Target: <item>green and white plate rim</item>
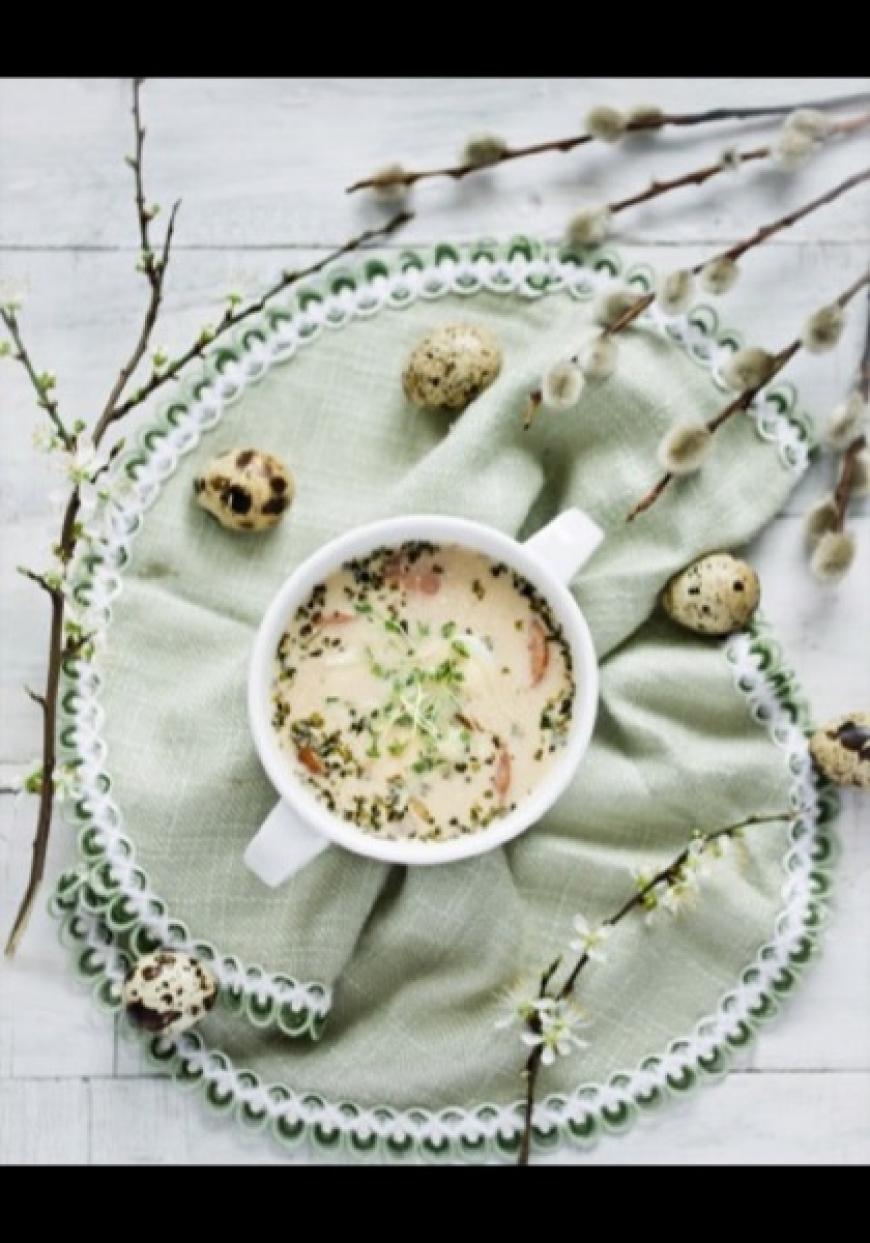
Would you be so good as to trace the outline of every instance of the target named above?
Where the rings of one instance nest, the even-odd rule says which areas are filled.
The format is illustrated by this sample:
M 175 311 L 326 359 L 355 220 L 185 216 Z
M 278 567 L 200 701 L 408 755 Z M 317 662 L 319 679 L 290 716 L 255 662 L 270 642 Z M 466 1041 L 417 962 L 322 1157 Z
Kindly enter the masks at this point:
M 71 592 L 99 639 L 111 624 L 111 602 L 121 589 L 132 540 L 177 464 L 220 420 L 223 411 L 274 366 L 284 364 L 328 330 L 422 300 L 487 292 L 527 300 L 563 293 L 584 302 L 617 280 L 646 292 L 656 277 L 647 265 L 627 266 L 612 247 L 582 252 L 520 236 L 505 243 L 442 244 L 363 259 L 356 267 L 333 267 L 317 280 L 298 285 L 212 348 L 201 365 L 141 427 L 135 444 L 117 456 L 103 482 L 104 500 L 84 518 L 85 530 L 70 574 Z M 791 825 L 783 866 L 782 905 L 770 936 L 713 1011 L 682 1038 L 600 1083 L 581 1083 L 572 1094 L 543 1096 L 536 1104 L 533 1132 L 537 1151 L 569 1143 L 588 1147 L 603 1134 L 621 1132 L 641 1115 L 726 1072 L 733 1053 L 744 1049 L 794 988 L 816 951 L 831 892 L 837 797 L 813 769 L 806 742 L 810 721 L 795 681 L 765 623 L 757 618 L 748 629 L 724 641 L 720 647 L 752 717 L 781 751 L 790 775 L 791 806 L 806 809 Z M 106 769 L 98 646 L 94 658 L 65 661 L 59 737 L 60 759 L 76 771 L 65 816 L 78 831 L 79 863 L 60 877 L 50 903 L 79 975 L 88 981 L 99 1004 L 114 1013 L 121 1008 L 120 986 L 132 959 L 161 945 L 188 950 L 209 964 L 221 983 L 221 1004 L 261 1029 L 274 1026 L 289 1036 L 318 1037 L 331 1004 L 330 987 L 242 963 L 174 919 L 138 862 Z M 150 1037 L 149 1055 L 181 1083 L 198 1088 L 212 1108 L 231 1114 L 245 1127 L 267 1128 L 285 1145 L 311 1144 L 316 1150 L 378 1160 L 416 1158 L 466 1160 L 513 1159 L 520 1145 L 523 1103 L 462 1105 L 437 1110 L 333 1101 L 285 1084 L 267 1083 L 203 1041 L 195 1029 L 176 1038 Z M 720 364 L 742 344 L 740 334 L 721 326 L 714 308 L 701 304 L 678 316 L 665 316 L 655 302 L 640 321 L 677 344 L 725 390 Z M 772 443 L 784 468 L 801 473 L 814 447 L 809 422 L 797 412 L 795 387 L 777 383 L 746 412 L 760 437 Z

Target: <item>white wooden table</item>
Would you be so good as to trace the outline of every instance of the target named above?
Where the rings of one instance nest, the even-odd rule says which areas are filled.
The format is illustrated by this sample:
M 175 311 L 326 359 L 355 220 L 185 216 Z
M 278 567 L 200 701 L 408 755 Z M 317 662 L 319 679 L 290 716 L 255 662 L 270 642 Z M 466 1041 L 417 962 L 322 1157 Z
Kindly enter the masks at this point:
M 175 195 L 183 199 L 165 316 L 156 342 L 180 347 L 204 321 L 215 318 L 228 288 L 254 289 L 280 267 L 305 261 L 383 216 L 370 201 L 343 196 L 342 186 L 389 160 L 449 162 L 470 131 L 490 128 L 517 142 L 578 132 L 590 103 L 654 101 L 672 109 L 783 101 L 869 89 L 870 80 L 286 80 L 152 80 L 143 90 L 148 192 L 167 209 Z M 66 412 L 90 418 L 138 330 L 145 285 L 134 269 L 138 250 L 126 153 L 130 149 L 129 84 L 119 79 L 0 82 L 0 276 L 25 276 L 30 287 L 23 320 L 39 366 L 56 370 Z M 698 1094 L 620 1140 L 605 1141 L 591 1156 L 561 1155 L 585 1163 L 858 1163 L 870 1160 L 870 798 L 846 797 L 839 830 L 842 846 L 835 911 L 822 955 L 797 998 L 722 1086 Z M 107 1163 L 285 1161 L 285 1154 L 208 1116 L 200 1102 L 154 1074 L 74 981 L 42 902 L 15 962 L 0 965 L 0 1162 Z M 753 142 L 772 127 L 725 124 L 663 135 L 632 155 L 603 146 L 521 162 L 479 177 L 418 188 L 417 217 L 398 242 L 529 232 L 555 238 L 575 206 L 640 190 L 652 175 L 669 176 L 705 163 L 739 135 Z M 801 514 L 832 475 L 828 459 L 818 465 L 750 552 L 763 578 L 764 604 L 820 718 L 870 704 L 870 513 L 856 509 L 860 562 L 842 586 L 824 589 L 811 580 L 802 546 Z M 21 560 L 38 565 L 58 527 L 47 496 L 58 485 L 30 442 L 37 416 L 19 369 L 7 361 L 0 372 L 3 459 L 0 468 L 2 667 L 0 682 L 0 785 L 37 756 L 40 721 L 21 685 L 41 683 L 48 612 L 40 593 L 13 572 Z M 824 190 L 869 161 L 870 143 L 859 138 L 825 151 L 793 178 L 759 168 L 672 195 L 623 215 L 622 243 L 634 257 L 671 268 L 694 261 Z M 723 305 L 726 319 L 769 347 L 790 341 L 808 311 L 841 289 L 866 264 L 870 240 L 868 193 L 859 190 L 745 259 L 744 278 Z M 847 339 L 836 353 L 797 361 L 791 371 L 808 409 L 822 415 L 843 397 L 857 359 L 864 307 L 851 316 Z M 33 801 L 0 800 L 0 930 L 5 935 L 26 877 L 34 817 Z M 70 832 L 56 823 L 45 890 L 74 856 Z

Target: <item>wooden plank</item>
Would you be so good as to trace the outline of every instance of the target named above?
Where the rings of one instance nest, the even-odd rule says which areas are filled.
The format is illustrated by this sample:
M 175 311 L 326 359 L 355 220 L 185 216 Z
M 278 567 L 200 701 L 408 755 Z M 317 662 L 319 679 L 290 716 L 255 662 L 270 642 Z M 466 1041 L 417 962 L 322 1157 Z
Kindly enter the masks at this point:
M 86 1164 L 89 1156 L 90 1115 L 89 1087 L 85 1082 L 69 1080 L 15 1081 L 0 1079 L 0 1166 L 23 1165 Z

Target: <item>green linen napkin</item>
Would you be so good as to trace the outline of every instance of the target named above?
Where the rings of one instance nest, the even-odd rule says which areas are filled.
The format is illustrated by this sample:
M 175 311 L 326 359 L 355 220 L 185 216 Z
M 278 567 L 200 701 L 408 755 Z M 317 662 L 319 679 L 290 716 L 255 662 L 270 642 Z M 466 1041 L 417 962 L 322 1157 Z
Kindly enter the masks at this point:
M 429 1107 L 517 1099 L 522 1048 L 513 1034 L 494 1031 L 498 993 L 524 966 L 537 970 L 567 944 L 575 912 L 601 919 L 631 890 L 630 864 L 667 862 L 693 825 L 713 827 L 753 811 L 787 806 L 791 778 L 781 753 L 751 721 L 719 642 L 693 638 L 656 612 L 656 597 L 667 577 L 704 551 L 740 547 L 776 513 L 798 476 L 747 416 L 734 417 L 717 435 L 713 457 L 698 475 L 678 482 L 653 509 L 628 526 L 624 515 L 658 475 L 655 445 L 677 418 L 711 415 L 727 401 L 704 367 L 647 326 L 623 334 L 616 375 L 587 389 L 575 411 L 542 414 L 529 432 L 520 425 L 525 398 L 545 368 L 592 333 L 592 307 L 559 291 L 538 299 L 479 291 L 386 310 L 322 335 L 249 388 L 174 471 L 133 543 L 103 660 L 105 725 L 112 789 L 148 884 L 196 937 L 271 972 L 334 987 L 334 1005 L 318 1043 L 295 1039 L 217 1009 L 200 1028 L 204 1037 L 265 1077 L 337 1099 Z M 242 865 L 243 850 L 276 798 L 256 759 L 246 724 L 245 681 L 250 645 L 263 608 L 292 569 L 324 541 L 365 521 L 406 512 L 456 513 L 525 537 L 569 504 L 586 510 L 606 531 L 606 540 L 574 585 L 603 663 L 601 707 L 593 744 L 572 785 L 545 821 L 505 848 L 478 859 L 438 868 L 408 869 L 375 863 L 332 848 L 277 891 L 268 891 Z M 684 1032 L 712 1008 L 771 931 L 779 900 L 785 827 L 757 830 L 744 868 L 725 863 L 698 911 L 657 932 L 630 920 L 612 940 L 608 962 L 587 972 L 582 999 L 592 1021 L 589 1049 L 553 1069 L 547 1087 L 561 1091 L 630 1064 Z M 457 419 L 415 410 L 404 399 L 399 376 L 408 352 L 424 332 L 457 318 L 487 325 L 501 341 L 505 362 L 499 379 Z M 192 480 L 216 453 L 249 444 L 282 456 L 296 476 L 297 497 L 287 519 L 266 537 L 229 534 L 193 504 Z

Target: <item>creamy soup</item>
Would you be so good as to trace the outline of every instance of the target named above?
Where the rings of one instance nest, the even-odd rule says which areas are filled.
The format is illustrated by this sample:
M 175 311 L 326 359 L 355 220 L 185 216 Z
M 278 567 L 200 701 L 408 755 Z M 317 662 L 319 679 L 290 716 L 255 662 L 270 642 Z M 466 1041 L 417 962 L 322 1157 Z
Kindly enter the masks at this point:
M 272 691 L 272 724 L 296 774 L 333 813 L 380 837 L 442 840 L 480 830 L 515 808 L 542 781 L 567 740 L 575 695 L 570 648 L 547 603 L 530 582 L 505 565 L 467 548 L 414 541 L 349 561 L 316 587 L 293 617 L 278 645 Z

